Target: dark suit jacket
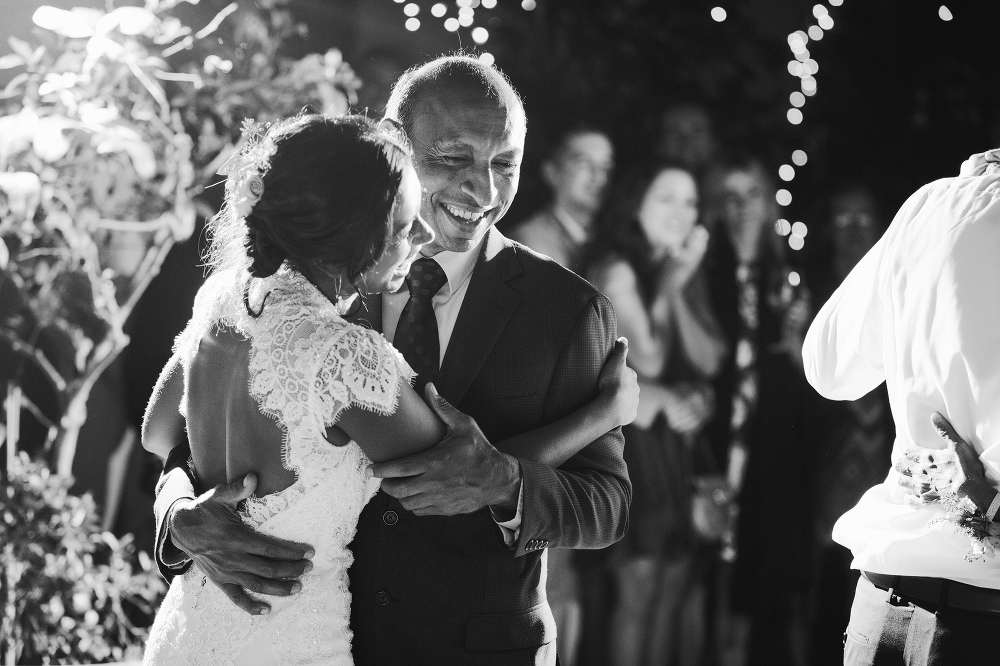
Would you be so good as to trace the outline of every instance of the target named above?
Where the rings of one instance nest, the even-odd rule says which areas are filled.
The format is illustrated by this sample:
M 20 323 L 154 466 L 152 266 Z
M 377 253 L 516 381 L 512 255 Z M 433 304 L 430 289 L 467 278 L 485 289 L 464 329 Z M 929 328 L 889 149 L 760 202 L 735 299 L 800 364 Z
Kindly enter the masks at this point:
M 352 547 L 356 559 L 351 569 L 353 652 L 358 666 L 400 664 L 555 664 L 555 625 L 545 597 L 542 557 L 545 547 L 600 548 L 617 541 L 625 533 L 631 489 L 622 455 L 623 438 L 617 429 L 596 440 L 557 470 L 521 459 L 523 503 L 520 537 L 508 548 L 489 510 L 452 517 L 416 517 L 381 490 L 363 510 Z M 463 412 L 473 417 L 492 443 L 557 420 L 596 397 L 598 375 L 615 341 L 616 325 L 610 302 L 580 277 L 492 230 L 475 269 L 442 365 L 438 386 L 440 393 Z M 171 457 L 180 474 L 185 468 L 180 455 Z M 374 307 L 373 326 L 380 328 L 380 308 Z M 163 496 L 159 508 L 167 507 L 175 497 Z

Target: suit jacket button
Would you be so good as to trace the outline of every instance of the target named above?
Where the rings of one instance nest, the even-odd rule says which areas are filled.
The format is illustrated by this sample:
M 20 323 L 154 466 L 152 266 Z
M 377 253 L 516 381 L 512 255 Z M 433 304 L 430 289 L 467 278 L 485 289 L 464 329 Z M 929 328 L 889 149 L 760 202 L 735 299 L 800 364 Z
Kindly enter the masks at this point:
M 398 515 L 395 511 L 389 510 L 384 513 L 382 519 L 385 524 L 391 526 L 398 522 Z
M 390 602 L 391 598 L 389 593 L 385 591 L 380 591 L 375 595 L 375 599 L 378 604 L 383 606 L 388 604 Z

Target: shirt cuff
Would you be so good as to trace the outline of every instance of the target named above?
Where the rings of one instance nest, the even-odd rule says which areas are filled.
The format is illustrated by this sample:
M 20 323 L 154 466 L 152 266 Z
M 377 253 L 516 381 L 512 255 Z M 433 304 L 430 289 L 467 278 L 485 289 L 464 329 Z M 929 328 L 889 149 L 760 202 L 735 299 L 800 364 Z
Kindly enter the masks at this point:
M 523 493 L 523 479 L 519 481 L 519 489 L 516 513 L 510 520 L 500 521 L 494 508 L 490 506 L 490 510 L 494 520 L 500 529 L 506 546 L 510 547 L 516 542 L 519 536 L 522 519 Z
M 192 560 L 186 553 L 178 548 L 173 542 L 169 530 L 169 524 L 171 513 L 179 503 L 193 501 L 194 497 L 184 497 L 174 501 L 167 510 L 162 521 L 160 538 L 158 542 L 159 550 L 158 554 L 159 560 L 167 570 L 174 571 L 180 573 L 188 567 Z

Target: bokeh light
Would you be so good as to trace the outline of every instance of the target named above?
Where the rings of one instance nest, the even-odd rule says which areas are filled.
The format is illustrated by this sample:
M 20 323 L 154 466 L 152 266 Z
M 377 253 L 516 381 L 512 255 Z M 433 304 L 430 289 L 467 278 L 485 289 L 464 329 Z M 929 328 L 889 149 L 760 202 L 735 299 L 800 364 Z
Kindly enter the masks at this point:
M 790 94 L 790 102 L 793 106 L 797 108 L 801 107 L 805 104 L 806 100 L 805 96 L 799 91 L 795 91 Z
M 445 29 L 451 32 L 454 32 L 458 30 L 460 26 L 458 19 L 452 17 L 445 20 L 444 25 Z
M 828 0 L 829 4 L 832 6 L 838 7 L 842 5 L 843 4 L 843 0 Z
M 473 29 L 471 34 L 474 41 L 478 44 L 483 44 L 487 41 L 489 37 L 489 33 L 485 28 L 481 27 L 477 27 Z
M 819 67 L 818 63 L 815 59 L 809 58 L 804 64 L 805 67 L 809 75 L 814 75 L 819 72 Z
M 715 21 L 720 22 L 724 21 L 727 17 L 727 13 L 725 9 L 717 6 L 711 10 L 711 16 Z
M 951 11 L 943 4 L 939 9 L 938 13 L 940 18 L 945 21 L 949 21 L 953 19 L 953 15 Z
M 485 65 L 490 66 L 494 65 L 495 60 L 494 56 L 488 52 L 484 52 L 479 55 L 479 60 L 485 64 Z
M 463 6 L 458 10 L 458 14 L 460 19 L 464 16 L 468 16 L 473 17 L 475 12 L 473 8 L 469 6 Z
M 420 7 L 415 3 L 408 3 L 404 8 L 404 14 L 410 17 L 415 17 L 420 11 Z
M 820 4 L 813 5 L 812 11 L 813 15 L 818 19 L 829 14 L 828 9 L 824 5 Z
M 394 0 L 397 4 L 401 4 L 407 0 Z
M 467 14 L 458 17 L 458 23 L 463 27 L 468 27 L 472 25 L 474 21 L 474 16 Z
M 791 233 L 794 235 L 799 236 L 804 238 L 808 232 L 807 226 L 802 221 L 798 221 L 793 223 L 791 227 Z
M 408 18 L 404 24 L 407 30 L 411 31 L 415 31 L 419 29 L 420 23 L 419 19 L 415 18 Z
M 788 280 L 789 284 L 793 287 L 798 287 L 801 283 L 801 277 L 798 272 L 794 271 L 790 271 L 788 276 Z
M 791 235 L 788 239 L 788 243 L 792 250 L 801 250 L 804 246 L 804 240 L 801 236 Z
M 787 114 L 787 118 L 790 123 L 794 125 L 797 125 L 801 123 L 803 119 L 803 115 L 801 111 L 797 108 L 793 108 L 788 110 Z
M 466 8 L 471 7 L 472 2 L 470 1 L 472 0 L 456 0 L 456 5 L 460 8 Z
M 497 0 L 482 0 L 482 7 L 486 9 L 490 9 L 494 8 L 497 4 Z
M 792 154 L 792 160 L 794 164 L 798 166 L 802 166 L 806 164 L 808 159 L 806 152 L 802 150 L 795 150 Z
M 810 91 L 815 91 L 817 88 L 817 84 L 816 79 L 811 76 L 803 76 L 801 82 L 801 87 L 803 92 L 807 95 L 809 95 Z
M 779 167 L 778 173 L 780 178 L 784 181 L 792 181 L 795 175 L 795 171 L 792 165 L 784 164 Z
M 784 236 L 788 236 L 791 232 L 791 225 L 787 220 L 782 218 L 778 220 L 775 224 L 775 230 L 778 235 Z
M 819 18 L 817 22 L 820 28 L 824 30 L 830 30 L 833 28 L 834 24 L 833 18 L 827 15 Z
M 435 17 L 439 18 L 444 16 L 447 12 L 447 6 L 442 3 L 437 3 L 431 7 L 431 14 Z
M 775 197 L 777 203 L 782 206 L 788 206 L 792 200 L 792 196 L 790 192 L 786 189 L 781 188 L 776 192 Z
M 822 39 L 824 35 L 824 31 L 821 27 L 817 25 L 809 26 L 808 33 L 809 37 L 814 40 L 818 41 Z
M 536 4 L 535 0 L 522 0 L 521 5 L 523 9 L 527 11 L 531 11 L 536 8 Z

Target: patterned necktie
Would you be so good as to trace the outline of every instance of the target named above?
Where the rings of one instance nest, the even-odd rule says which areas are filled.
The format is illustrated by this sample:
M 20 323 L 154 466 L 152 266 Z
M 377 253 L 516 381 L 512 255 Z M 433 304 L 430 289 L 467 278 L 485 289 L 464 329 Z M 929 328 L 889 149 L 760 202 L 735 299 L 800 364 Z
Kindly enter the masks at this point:
M 418 394 L 423 395 L 423 390 L 426 383 L 436 381 L 439 370 L 440 348 L 437 322 L 432 304 L 433 297 L 446 282 L 447 277 L 438 263 L 431 258 L 420 258 L 413 263 L 406 279 L 410 296 L 402 311 L 394 336 L 394 344 L 417 374 L 415 385 Z

